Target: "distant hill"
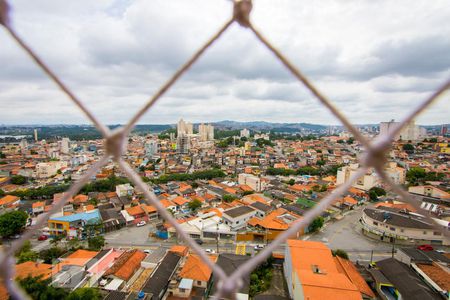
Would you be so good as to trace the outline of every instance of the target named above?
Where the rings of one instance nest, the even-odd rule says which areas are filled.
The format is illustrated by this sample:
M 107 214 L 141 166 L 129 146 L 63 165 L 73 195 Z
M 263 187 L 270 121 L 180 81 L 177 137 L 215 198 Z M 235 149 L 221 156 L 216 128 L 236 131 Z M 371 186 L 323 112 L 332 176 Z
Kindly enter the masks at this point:
M 258 130 L 280 132 L 287 132 L 310 131 L 319 131 L 327 129 L 327 126 L 315 124 L 305 123 L 274 123 L 262 121 L 242 122 L 233 121 L 227 120 L 218 122 L 214 122 L 213 125 L 218 128 L 227 129 L 241 129 L 245 128 L 249 129 Z

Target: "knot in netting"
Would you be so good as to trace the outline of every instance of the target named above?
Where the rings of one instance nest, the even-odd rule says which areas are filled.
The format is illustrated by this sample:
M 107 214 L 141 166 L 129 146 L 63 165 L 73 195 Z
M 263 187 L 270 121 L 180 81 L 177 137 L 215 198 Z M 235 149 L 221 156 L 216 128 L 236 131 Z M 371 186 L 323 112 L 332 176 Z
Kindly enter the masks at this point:
M 108 155 L 113 156 L 114 160 L 118 160 L 123 154 L 125 152 L 126 146 L 126 139 L 124 133 L 124 132 L 121 128 L 115 130 L 106 138 L 105 143 L 105 148 Z
M 223 280 L 219 281 L 218 286 L 221 295 L 221 299 L 235 299 L 237 291 L 242 287 L 242 281 L 240 278 L 236 279 L 230 277 L 225 280 Z
M 250 13 L 252 9 L 252 1 L 250 0 L 237 0 L 235 1 L 234 2 L 234 18 L 241 26 L 245 27 L 249 27 L 250 25 L 250 21 L 249 19 Z
M 381 169 L 387 162 L 387 155 L 390 145 L 391 144 L 381 141 L 383 142 L 373 143 L 371 148 L 363 155 L 361 161 L 363 165 L 369 168 L 372 167 L 376 169 Z

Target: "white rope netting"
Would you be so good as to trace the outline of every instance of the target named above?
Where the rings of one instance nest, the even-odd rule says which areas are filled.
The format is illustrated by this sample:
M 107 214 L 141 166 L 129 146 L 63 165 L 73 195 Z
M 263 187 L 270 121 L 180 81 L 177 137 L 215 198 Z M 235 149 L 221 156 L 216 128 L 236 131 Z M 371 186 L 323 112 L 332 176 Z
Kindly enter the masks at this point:
M 148 202 L 157 208 L 160 215 L 175 228 L 182 239 L 212 270 L 219 281 L 217 294 L 212 298 L 221 298 L 234 299 L 236 293 L 242 285 L 242 277 L 247 276 L 260 264 L 269 257 L 278 246 L 310 223 L 370 168 L 374 169 L 385 183 L 406 202 L 410 204 L 425 216 L 436 229 L 448 237 L 448 232 L 434 221 L 420 206 L 419 202 L 411 198 L 405 190 L 395 184 L 386 174 L 383 168 L 386 162 L 386 154 L 391 146 L 393 140 L 400 130 L 429 106 L 450 87 L 450 80 L 445 83 L 433 94 L 405 117 L 393 131 L 372 141 L 367 140 L 360 132 L 300 71 L 256 29 L 250 19 L 252 0 L 235 0 L 232 17 L 198 50 L 191 57 L 147 102 L 130 120 L 125 126 L 112 130 L 100 122 L 83 103 L 37 55 L 18 35 L 12 26 L 9 17 L 9 6 L 6 0 L 0 0 L 0 23 L 17 43 L 47 75 L 82 111 L 101 133 L 105 141 L 106 154 L 91 166 L 80 179 L 75 182 L 61 200 L 48 212 L 39 216 L 37 223 L 27 230 L 20 239 L 0 253 L 0 274 L 11 296 L 15 299 L 28 299 L 28 297 L 13 279 L 15 266 L 14 253 L 19 250 L 28 239 L 45 224 L 50 216 L 61 209 L 68 200 L 77 194 L 80 189 L 86 184 L 99 169 L 111 160 L 115 161 L 126 175 L 144 194 Z M 279 235 L 263 250 L 240 266 L 234 273 L 229 276 L 209 259 L 206 253 L 189 235 L 185 233 L 172 215 L 166 210 L 132 167 L 121 158 L 124 153 L 127 138 L 134 126 L 139 120 L 177 81 L 221 36 L 236 21 L 240 26 L 253 32 L 257 38 L 319 101 L 325 107 L 336 117 L 365 149 L 365 154 L 360 161 L 360 168 L 350 179 L 330 193 L 311 209 L 306 212 L 302 218 L 291 224 L 290 228 Z

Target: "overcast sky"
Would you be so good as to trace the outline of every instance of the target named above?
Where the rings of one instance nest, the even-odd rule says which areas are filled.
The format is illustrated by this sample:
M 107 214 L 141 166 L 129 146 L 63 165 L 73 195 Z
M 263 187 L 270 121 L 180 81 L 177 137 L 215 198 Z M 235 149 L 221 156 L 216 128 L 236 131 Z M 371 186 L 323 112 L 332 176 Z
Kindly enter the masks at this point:
M 374 123 L 400 118 L 450 78 L 450 6 L 448 0 L 377 0 L 325 0 L 315 1 L 293 0 L 255 0 L 251 18 L 257 28 L 307 75 L 320 90 L 355 123 Z M 85 0 L 11 0 L 13 24 L 17 31 L 75 92 L 100 119 L 108 124 L 125 123 L 193 52 L 205 42 L 231 16 L 231 1 L 223 0 L 139 0 L 135 1 Z M 228 120 L 245 121 L 302 122 L 328 124 L 338 124 L 337 120 L 298 82 L 284 68 L 256 39 L 250 31 L 235 24 L 199 61 L 139 122 L 147 124 L 175 123 L 180 117 L 193 122 Z M 42 73 L 0 27 L 0 124 L 85 124 L 89 121 Z M 434 106 L 416 120 L 421 124 L 450 123 L 450 92 L 446 93 Z

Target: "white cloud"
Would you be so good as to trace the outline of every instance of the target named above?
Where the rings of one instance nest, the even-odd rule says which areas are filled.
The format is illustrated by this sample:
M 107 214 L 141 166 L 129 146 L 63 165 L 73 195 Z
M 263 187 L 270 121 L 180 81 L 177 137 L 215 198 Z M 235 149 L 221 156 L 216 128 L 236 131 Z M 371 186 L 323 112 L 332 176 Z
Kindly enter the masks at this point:
M 394 118 L 399 119 L 450 77 L 450 22 L 450 8 L 446 0 L 436 1 L 332 1 L 255 0 L 252 20 L 257 28 L 298 67 L 355 123 L 373 123 Z M 117 1 L 98 0 L 94 1 L 12 0 L 14 24 L 20 34 L 49 64 L 102 121 L 109 123 L 125 123 L 191 54 L 207 40 L 231 15 L 231 2 L 200 0 Z M 142 119 L 140 123 L 172 123 L 181 117 L 194 121 L 213 121 L 232 119 L 241 121 L 258 120 L 284 122 L 310 122 L 328 124 L 338 123 L 248 30 L 235 24 L 223 36 Z M 13 124 L 46 123 L 87 123 L 86 119 L 11 40 L 3 29 L 0 33 L 0 105 L 0 123 Z M 449 93 L 417 121 L 423 124 L 450 123 Z

